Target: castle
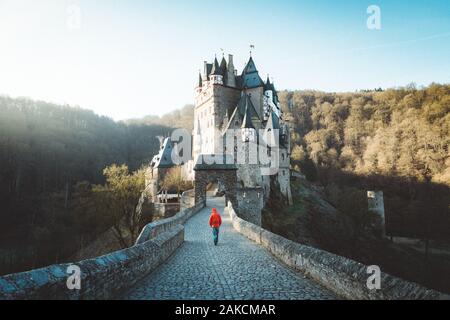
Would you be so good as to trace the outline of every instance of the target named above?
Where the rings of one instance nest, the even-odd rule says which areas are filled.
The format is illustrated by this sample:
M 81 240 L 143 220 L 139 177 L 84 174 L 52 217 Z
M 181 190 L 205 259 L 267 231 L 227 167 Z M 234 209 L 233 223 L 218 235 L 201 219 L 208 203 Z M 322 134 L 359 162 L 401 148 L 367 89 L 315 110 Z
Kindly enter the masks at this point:
M 229 54 L 227 62 L 224 56 L 220 63 L 216 57 L 211 64 L 205 61 L 203 71 L 199 73 L 198 84 L 195 89 L 194 126 L 192 134 L 192 159 L 183 163 L 183 173 L 186 179 L 194 181 L 196 177 L 196 170 L 207 155 L 218 160 L 219 165 L 207 167 L 213 170 L 236 169 L 236 185 L 233 191 L 236 195 L 237 207 L 242 210 L 244 218 L 260 225 L 260 211 L 265 205 L 273 188 L 277 188 L 290 204 L 292 200 L 290 182 L 290 140 L 289 127 L 283 119 L 283 114 L 274 85 L 269 79 L 262 81 L 252 56 L 239 76 L 233 62 L 233 56 Z M 160 190 L 159 182 L 167 169 L 174 166 L 171 155 L 177 144 L 167 137 L 161 144 L 160 152 L 153 159 L 147 172 L 147 185 L 153 201 L 158 201 L 157 195 Z M 228 191 L 222 181 L 218 179 L 218 191 Z

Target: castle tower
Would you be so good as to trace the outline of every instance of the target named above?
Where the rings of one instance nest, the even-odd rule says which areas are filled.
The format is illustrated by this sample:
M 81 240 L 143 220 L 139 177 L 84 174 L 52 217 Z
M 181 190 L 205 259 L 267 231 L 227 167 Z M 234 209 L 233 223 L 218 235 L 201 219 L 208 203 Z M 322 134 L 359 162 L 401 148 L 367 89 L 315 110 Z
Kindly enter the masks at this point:
M 215 58 L 210 76 L 209 75 L 210 82 L 214 85 L 218 84 L 219 85 L 223 85 L 223 75 L 217 59 L 218 58 Z
M 237 75 L 234 65 L 233 56 L 229 54 L 227 62 L 223 56 L 220 63 L 215 56 L 212 63 L 205 62 L 203 73 L 199 79 L 195 97 L 193 144 L 193 160 L 195 164 L 199 155 L 204 154 L 220 154 L 227 153 L 234 154 L 235 160 L 245 155 L 245 163 L 237 163 L 237 170 L 238 183 L 244 188 L 261 188 L 263 199 L 267 199 L 270 189 L 270 179 L 275 179 L 280 190 L 291 203 L 290 184 L 290 148 L 289 129 L 282 119 L 279 101 L 274 85 L 267 76 L 267 82 L 262 80 L 251 56 L 241 74 Z M 261 141 L 258 132 L 261 128 L 269 132 L 276 129 L 280 142 L 280 147 L 272 151 L 267 148 L 267 154 L 277 154 L 275 175 L 266 176 L 261 174 L 263 168 L 259 158 L 259 145 Z M 229 139 L 227 133 L 229 128 L 234 130 Z M 231 141 L 235 141 L 233 146 L 226 145 Z M 263 164 L 266 169 L 267 164 Z
M 199 73 L 198 81 L 195 87 L 194 125 L 192 133 L 193 139 L 193 158 L 183 165 L 183 174 L 190 180 L 197 179 L 195 167 L 201 154 L 203 159 L 231 159 L 222 155 L 234 155 L 233 171 L 237 170 L 232 181 L 227 183 L 228 196 L 236 207 L 238 215 L 244 219 L 259 225 L 261 224 L 261 211 L 272 192 L 279 191 L 292 203 L 290 184 L 290 136 L 289 127 L 282 117 L 281 106 L 273 82 L 268 79 L 264 82 L 261 78 L 252 57 L 250 57 L 240 76 L 235 69 L 232 55 L 230 54 L 227 62 L 224 56 L 219 63 L 216 56 L 212 63 L 204 62 L 203 71 Z M 155 155 L 146 174 L 146 192 L 156 202 L 160 181 L 169 169 L 177 164 L 170 161 L 172 149 L 176 146 L 167 138 L 162 145 L 159 153 Z M 199 178 L 200 186 L 213 176 Z M 196 201 L 205 198 L 196 194 Z M 214 170 L 220 170 L 217 166 Z
M 250 57 L 248 62 L 241 75 L 242 86 L 246 91 L 246 92 L 251 98 L 253 104 L 259 116 L 262 120 L 263 114 L 263 101 L 264 87 L 264 83 L 260 76 L 252 57 Z
M 223 147 L 221 130 L 228 123 L 224 121 L 231 109 L 231 107 L 236 105 L 240 95 L 240 90 L 234 87 L 236 83 L 234 73 L 231 75 L 229 71 L 230 67 L 234 70 L 232 56 L 228 63 L 223 58 L 220 65 L 216 57 L 212 64 L 204 62 L 204 73 L 202 77 L 202 85 L 200 90 L 196 90 L 196 95 L 194 113 L 194 146 L 201 145 L 201 147 L 193 151 L 194 163 L 200 154 L 210 154 L 223 153 Z M 201 132 L 201 138 L 196 136 L 196 132 Z M 230 86 L 226 83 L 234 85 Z

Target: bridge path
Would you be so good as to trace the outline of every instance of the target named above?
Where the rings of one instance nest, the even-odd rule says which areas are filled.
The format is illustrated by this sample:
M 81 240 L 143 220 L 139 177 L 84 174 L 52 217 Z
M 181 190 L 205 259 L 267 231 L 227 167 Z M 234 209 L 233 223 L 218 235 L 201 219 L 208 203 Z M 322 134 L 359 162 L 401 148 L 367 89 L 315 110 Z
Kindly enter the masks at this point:
M 237 300 L 250 299 L 274 300 L 329 299 L 336 298 L 331 292 L 284 265 L 263 248 L 237 232 L 233 229 L 229 216 L 224 214 L 224 205 L 220 199 L 208 199 L 207 206 L 187 222 L 185 226 L 185 241 L 171 257 L 161 266 L 138 283 L 122 297 L 123 299 L 144 300 L 161 300 L 165 299 L 182 300 L 190 300 L 203 299 L 207 300 L 222 299 L 233 299 Z M 218 246 L 214 246 L 208 220 L 212 205 L 216 207 L 222 216 L 223 222 L 220 233 Z

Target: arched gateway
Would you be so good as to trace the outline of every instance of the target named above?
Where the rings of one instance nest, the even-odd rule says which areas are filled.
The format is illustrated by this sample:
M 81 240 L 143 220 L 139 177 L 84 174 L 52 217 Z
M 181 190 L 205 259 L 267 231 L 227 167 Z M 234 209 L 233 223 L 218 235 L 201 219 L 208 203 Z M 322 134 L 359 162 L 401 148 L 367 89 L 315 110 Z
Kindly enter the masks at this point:
M 194 166 L 195 176 L 194 184 L 195 196 L 195 203 L 206 203 L 206 188 L 208 183 L 217 181 L 224 187 L 226 204 L 229 200 L 236 209 L 237 205 L 236 189 L 237 177 L 237 166 L 233 163 L 216 163 L 208 164 L 204 162 L 199 162 Z

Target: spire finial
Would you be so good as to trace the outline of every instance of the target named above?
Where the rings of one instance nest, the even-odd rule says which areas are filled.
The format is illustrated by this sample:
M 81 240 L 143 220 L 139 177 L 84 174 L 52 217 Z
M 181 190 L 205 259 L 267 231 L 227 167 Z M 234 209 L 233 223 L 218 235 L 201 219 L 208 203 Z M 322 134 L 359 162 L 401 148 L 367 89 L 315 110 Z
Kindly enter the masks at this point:
M 250 57 L 252 57 L 252 49 L 255 49 L 255 46 L 252 44 L 250 44 Z

